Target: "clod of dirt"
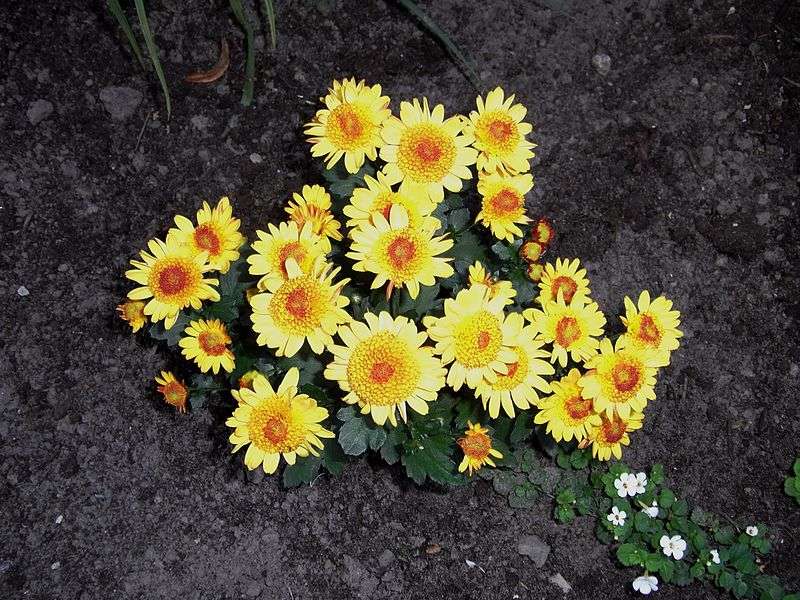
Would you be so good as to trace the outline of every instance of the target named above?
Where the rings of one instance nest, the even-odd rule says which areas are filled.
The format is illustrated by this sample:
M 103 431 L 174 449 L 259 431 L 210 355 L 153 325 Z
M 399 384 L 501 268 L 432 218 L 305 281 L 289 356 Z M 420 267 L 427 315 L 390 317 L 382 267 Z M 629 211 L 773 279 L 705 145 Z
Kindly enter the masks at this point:
M 556 573 L 547 579 L 555 585 L 565 594 L 566 594 L 572 591 L 572 587 L 560 573 Z
M 519 539 L 518 546 L 518 552 L 522 555 L 529 557 L 538 568 L 543 567 L 550 553 L 550 546 L 543 541 L 538 535 L 524 535 Z
M 132 116 L 141 102 L 143 97 L 142 93 L 132 88 L 111 86 L 101 89 L 99 96 L 106 110 L 114 120 L 123 121 Z
M 31 103 L 28 108 L 26 114 L 30 123 L 35 126 L 48 117 L 52 112 L 54 108 L 52 103 L 43 99 L 38 99 Z

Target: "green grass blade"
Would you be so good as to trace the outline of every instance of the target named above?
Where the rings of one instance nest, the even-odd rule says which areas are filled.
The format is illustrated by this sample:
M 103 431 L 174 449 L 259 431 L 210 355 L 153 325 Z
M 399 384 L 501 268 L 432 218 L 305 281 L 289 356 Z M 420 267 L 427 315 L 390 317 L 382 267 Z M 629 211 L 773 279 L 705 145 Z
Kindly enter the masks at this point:
M 245 78 L 241 102 L 246 107 L 252 103 L 254 88 L 255 66 L 255 56 L 254 31 L 250 22 L 246 17 L 244 9 L 240 0 L 229 0 L 230 7 L 235 16 L 245 33 L 246 58 L 245 73 Z
M 277 44 L 276 35 L 276 20 L 273 0 L 264 0 L 264 9 L 267 19 L 270 32 L 271 46 L 274 50 Z
M 165 98 L 167 114 L 167 120 L 171 115 L 171 100 L 169 90 L 160 61 L 158 55 L 158 50 L 150 28 L 144 4 L 144 0 L 134 0 L 135 5 L 141 29 L 150 58 L 159 80 Z
M 119 0 L 107 0 L 107 7 L 109 11 L 115 18 L 119 26 L 124 33 L 128 41 L 132 51 L 143 70 L 145 67 L 142 52 L 131 28 L 129 22 L 120 5 Z
M 426 13 L 412 0 L 397 0 L 398 4 L 418 20 L 421 25 L 425 29 L 442 44 L 456 64 L 476 89 L 480 92 L 480 82 L 472 63 L 452 40 L 446 32 L 442 30 L 432 18 Z

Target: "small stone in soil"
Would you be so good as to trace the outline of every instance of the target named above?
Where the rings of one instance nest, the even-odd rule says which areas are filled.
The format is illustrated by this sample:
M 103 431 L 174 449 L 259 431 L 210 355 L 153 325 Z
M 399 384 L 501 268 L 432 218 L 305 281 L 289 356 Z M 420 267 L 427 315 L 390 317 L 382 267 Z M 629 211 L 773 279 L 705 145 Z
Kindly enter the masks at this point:
M 519 539 L 518 546 L 518 552 L 522 555 L 529 557 L 537 567 L 541 568 L 545 564 L 550 552 L 550 546 L 545 543 L 538 535 L 524 535 Z
M 593 56 L 592 60 L 592 64 L 596 70 L 599 74 L 605 76 L 610 72 L 611 68 L 611 59 L 608 54 L 602 53 L 598 53 Z
M 100 99 L 112 119 L 121 121 L 126 119 L 133 115 L 142 100 L 142 93 L 132 88 L 109 86 L 100 90 Z
M 31 103 L 30 104 L 26 113 L 29 121 L 34 126 L 47 118 L 52 112 L 54 107 L 52 103 L 43 99 L 38 99 Z
M 28 296 L 30 292 L 24 285 L 18 288 L 17 292 L 19 296 L 24 297 Z

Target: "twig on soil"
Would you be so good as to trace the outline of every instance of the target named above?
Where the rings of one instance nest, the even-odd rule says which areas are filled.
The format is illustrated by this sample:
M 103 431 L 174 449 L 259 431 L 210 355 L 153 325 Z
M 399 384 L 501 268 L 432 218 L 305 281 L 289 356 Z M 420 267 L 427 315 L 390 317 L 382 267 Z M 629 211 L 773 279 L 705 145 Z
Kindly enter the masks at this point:
M 800 87 L 800 83 L 797 82 L 785 76 L 783 76 L 783 79 L 789 83 L 797 87 Z
M 293 593 L 291 588 L 287 583 L 287 588 L 289 592 L 291 600 L 295 600 L 294 599 Z
M 152 112 L 149 112 L 146 117 L 139 134 L 137 140 L 134 150 L 135 153 L 137 151 L 144 133 L 146 127 L 152 115 Z

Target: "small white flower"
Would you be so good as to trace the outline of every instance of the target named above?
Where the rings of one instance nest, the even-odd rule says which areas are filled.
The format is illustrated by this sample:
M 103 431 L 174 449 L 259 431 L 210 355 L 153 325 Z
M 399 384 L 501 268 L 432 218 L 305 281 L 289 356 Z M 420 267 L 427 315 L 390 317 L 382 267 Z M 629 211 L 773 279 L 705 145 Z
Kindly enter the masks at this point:
M 659 508 L 657 503 L 655 499 L 650 507 L 644 507 L 641 511 L 651 518 L 657 518 L 659 515 Z
M 617 506 L 613 506 L 611 513 L 607 514 L 607 518 L 614 526 L 623 526 L 625 522 L 627 515 L 625 511 L 620 511 Z
M 658 579 L 653 576 L 643 575 L 638 577 L 633 581 L 632 585 L 634 589 L 644 595 L 648 595 L 652 592 L 658 591 Z
M 752 526 L 747 526 L 745 532 L 746 530 L 747 535 L 751 536 L 752 537 L 756 537 L 758 534 L 758 528 L 755 526 L 750 525 Z
M 635 477 L 637 484 L 636 490 L 636 494 L 641 494 L 645 493 L 645 491 L 647 484 L 647 477 L 645 473 L 641 472 L 635 475 Z
M 614 485 L 617 490 L 618 495 L 622 498 L 629 496 L 633 497 L 638 493 L 643 493 L 644 489 L 641 485 L 636 475 L 627 473 L 623 473 L 614 481 Z M 641 486 L 641 491 L 638 490 Z
M 676 535 L 671 537 L 664 535 L 660 538 L 660 545 L 664 554 L 668 557 L 672 557 L 676 560 L 680 560 L 683 558 L 687 545 L 680 535 Z
M 718 550 L 714 549 L 713 549 L 711 550 L 710 551 L 711 561 L 715 564 L 720 564 L 721 561 L 720 558 Z

